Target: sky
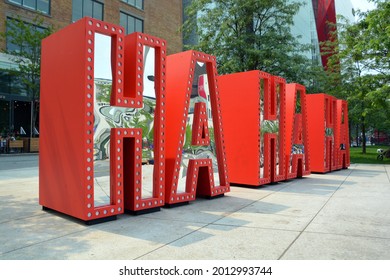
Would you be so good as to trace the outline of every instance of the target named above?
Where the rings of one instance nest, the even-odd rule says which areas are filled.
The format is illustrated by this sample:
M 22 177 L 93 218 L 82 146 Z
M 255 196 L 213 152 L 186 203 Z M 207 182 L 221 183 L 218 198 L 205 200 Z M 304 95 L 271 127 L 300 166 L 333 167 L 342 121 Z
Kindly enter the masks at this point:
M 372 2 L 368 2 L 368 0 L 351 0 L 351 2 L 353 6 L 356 10 L 358 9 L 362 11 L 365 11 L 370 10 L 375 8 L 375 6 Z

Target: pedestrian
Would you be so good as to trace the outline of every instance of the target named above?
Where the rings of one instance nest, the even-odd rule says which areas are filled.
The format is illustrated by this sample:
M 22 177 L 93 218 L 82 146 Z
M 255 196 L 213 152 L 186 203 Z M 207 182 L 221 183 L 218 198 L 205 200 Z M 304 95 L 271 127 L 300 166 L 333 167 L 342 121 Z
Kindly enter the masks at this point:
M 7 141 L 6 138 L 5 138 L 0 135 L 0 153 L 5 153 L 6 151 L 6 145 Z

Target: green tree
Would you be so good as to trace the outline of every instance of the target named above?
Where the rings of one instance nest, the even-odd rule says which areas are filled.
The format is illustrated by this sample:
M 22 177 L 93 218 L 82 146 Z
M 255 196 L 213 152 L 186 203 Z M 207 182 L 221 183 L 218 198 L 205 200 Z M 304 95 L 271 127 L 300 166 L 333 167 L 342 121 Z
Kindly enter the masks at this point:
M 217 56 L 218 69 L 220 73 L 229 73 L 253 70 L 260 70 L 284 77 L 290 82 L 304 82 L 302 78 L 311 66 L 311 61 L 304 56 L 301 52 L 309 50 L 309 46 L 300 44 L 291 33 L 290 28 L 293 23 L 293 18 L 303 3 L 297 2 L 288 3 L 284 0 L 266 0 L 262 1 L 254 0 L 193 0 L 191 4 L 186 10 L 187 20 L 183 26 L 183 34 L 190 34 L 195 32 L 198 36 L 198 44 L 187 47 Z
M 41 51 L 41 41 L 53 32 L 53 27 L 44 25 L 43 18 L 40 16 L 36 16 L 31 22 L 27 23 L 20 19 L 20 17 L 13 19 L 8 19 L 6 22 L 6 31 L 0 34 L 2 39 L 7 41 L 7 44 L 14 46 L 10 49 L 1 50 L 5 53 L 11 55 L 11 59 L 18 65 L 18 70 L 14 73 L 18 76 L 21 83 L 20 85 L 27 93 L 32 103 L 32 115 L 30 135 L 31 137 L 33 135 L 36 124 L 38 103 L 40 91 L 40 73 Z
M 353 123 L 359 124 L 362 135 L 362 152 L 366 153 L 366 133 L 369 128 L 387 128 L 386 121 L 383 125 L 382 120 L 389 119 L 389 107 L 390 93 L 389 89 L 390 73 L 390 58 L 389 54 L 390 38 L 390 2 L 386 1 L 375 0 L 377 9 L 364 13 L 358 11 L 359 19 L 357 23 L 350 23 L 340 17 L 337 27 L 337 31 L 331 35 L 334 37 L 329 42 L 325 42 L 323 50 L 330 56 L 328 61 L 327 70 L 327 80 L 324 84 L 325 92 L 334 95 L 339 98 L 347 99 L 349 103 L 349 116 Z M 388 116 L 382 119 L 377 116 Z

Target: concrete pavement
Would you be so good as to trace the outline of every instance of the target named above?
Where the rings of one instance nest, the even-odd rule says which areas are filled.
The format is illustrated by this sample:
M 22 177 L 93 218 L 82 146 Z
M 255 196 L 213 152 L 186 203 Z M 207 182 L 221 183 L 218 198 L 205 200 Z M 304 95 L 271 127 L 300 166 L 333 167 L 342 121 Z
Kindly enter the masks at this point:
M 221 198 L 212 200 L 198 199 L 188 205 L 170 209 L 163 208 L 158 212 L 138 216 L 120 215 L 116 221 L 88 226 L 79 221 L 56 212 L 44 212 L 38 202 L 38 155 L 5 156 L 0 154 L 0 259 L 46 259 L 106 260 L 110 259 L 169 260 L 181 259 L 188 260 L 216 259 L 223 260 L 265 259 L 342 260 L 390 259 L 390 165 L 353 165 L 348 169 L 323 175 L 313 174 L 308 177 L 253 189 L 232 186 L 232 191 Z

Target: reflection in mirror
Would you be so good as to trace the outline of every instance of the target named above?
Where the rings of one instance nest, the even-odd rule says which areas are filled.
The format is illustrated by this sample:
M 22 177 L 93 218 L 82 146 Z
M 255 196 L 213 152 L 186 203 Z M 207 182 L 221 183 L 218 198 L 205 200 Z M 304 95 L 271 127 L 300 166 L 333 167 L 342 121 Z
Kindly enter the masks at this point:
M 95 193 L 95 206 L 110 205 L 110 168 L 109 164 L 110 152 L 110 138 L 111 128 L 142 128 L 142 192 L 142 199 L 153 197 L 153 172 L 154 154 L 153 150 L 154 144 L 154 132 L 153 128 L 154 118 L 154 113 L 156 105 L 156 96 L 154 87 L 155 55 L 155 48 L 144 46 L 143 108 L 130 108 L 110 106 L 111 89 L 112 85 L 111 62 L 111 37 L 100 34 L 95 34 L 95 91 L 94 155 Z
M 211 107 L 208 77 L 206 67 L 206 63 L 201 62 L 197 62 L 194 73 L 192 88 L 192 92 L 190 98 L 190 103 L 186 126 L 186 131 L 183 146 L 183 152 L 178 183 L 177 193 L 184 193 L 186 190 L 187 171 L 190 159 L 212 159 L 214 175 L 214 182 L 215 186 L 219 186 L 220 182 L 216 150 L 216 145 L 214 135 L 214 128 Z M 208 127 L 210 140 L 210 144 L 206 146 L 195 146 L 191 144 L 192 140 L 192 134 L 194 114 L 195 103 L 206 103 L 206 108 L 208 123 Z
M 293 129 L 293 138 L 292 149 L 291 151 L 287 151 L 285 152 L 290 153 L 290 156 L 289 171 L 292 172 L 292 158 L 294 154 L 304 154 L 304 138 L 302 131 L 295 131 L 295 129 Z M 301 98 L 302 92 L 297 90 L 296 95 L 295 113 L 294 118 L 294 126 L 292 127 L 296 128 L 300 127 L 302 130 L 302 127 L 297 125 L 296 122 L 301 122 L 302 124 L 302 103 Z M 302 162 L 303 160 L 303 166 L 305 163 L 305 157 L 303 157 Z
M 106 118 L 107 110 L 110 104 L 110 97 L 112 84 L 111 61 L 111 37 L 106 35 L 95 33 L 94 70 L 94 156 L 94 206 L 110 205 L 110 164 L 109 159 L 110 141 L 110 121 Z
M 297 114 L 302 113 L 301 100 L 301 91 L 297 91 L 296 94 L 296 98 L 295 113 Z
M 280 175 L 281 172 L 283 172 L 280 167 L 279 163 L 281 163 L 282 162 L 280 150 L 280 141 L 279 136 L 280 138 L 279 129 L 280 114 L 281 106 L 281 102 L 280 104 L 281 96 L 281 87 L 279 83 L 276 88 L 276 93 L 275 91 L 276 97 L 276 119 L 273 123 L 275 128 L 273 132 L 273 133 L 277 134 L 276 141 L 276 148 L 275 152 L 276 164 L 276 174 L 274 175 Z
M 275 152 L 276 165 L 276 175 L 280 174 L 279 165 L 280 160 L 279 157 L 279 130 L 280 108 L 280 85 L 277 85 L 275 92 L 270 92 L 271 108 L 271 113 L 276 114 L 276 120 L 268 120 L 264 119 L 264 97 L 265 93 L 264 90 L 266 86 L 266 81 L 263 79 L 261 79 L 260 87 L 260 106 L 261 110 L 260 115 L 260 148 L 261 152 L 260 157 L 260 178 L 264 178 L 265 175 L 264 170 L 265 160 L 264 137 L 265 133 L 276 134 L 277 136 L 275 142 L 272 141 L 271 143 L 275 143 L 276 146 L 275 150 L 271 150 Z M 276 99 L 276 104 L 271 101 Z M 273 156 L 271 153 L 271 161 Z M 269 164 L 271 164 L 270 160 Z
M 263 123 L 264 119 L 264 109 L 265 111 L 264 102 L 265 90 L 266 82 L 263 78 L 260 81 L 260 99 L 259 97 L 260 105 L 260 128 L 259 126 L 260 134 L 260 144 L 259 142 L 260 148 L 260 178 L 264 178 L 264 162 L 265 158 L 264 139 Z
M 142 129 L 142 163 L 143 161 L 142 170 L 142 199 L 153 197 L 153 192 L 154 148 L 154 116 L 156 105 L 156 96 L 154 79 L 155 75 L 155 49 L 144 45 L 144 62 L 143 85 L 143 108 L 137 109 L 135 113 L 132 117 L 132 121 L 130 123 L 131 127 Z

